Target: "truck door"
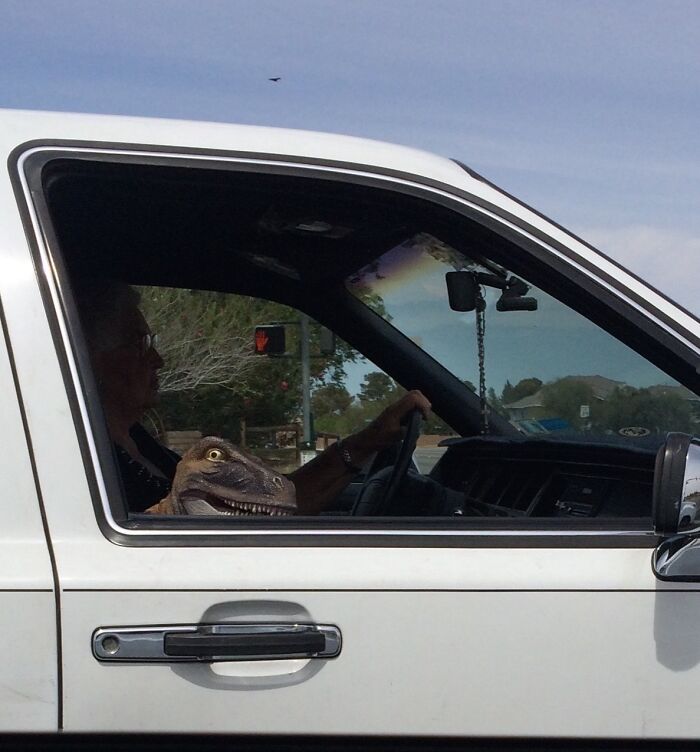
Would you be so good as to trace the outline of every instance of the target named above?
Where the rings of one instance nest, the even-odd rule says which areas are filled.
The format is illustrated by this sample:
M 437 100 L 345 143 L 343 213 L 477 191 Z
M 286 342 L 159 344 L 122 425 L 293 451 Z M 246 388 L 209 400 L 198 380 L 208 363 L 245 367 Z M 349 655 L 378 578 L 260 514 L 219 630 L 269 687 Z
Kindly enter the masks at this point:
M 350 202 L 370 187 L 360 170 L 299 166 L 221 156 L 220 173 L 188 154 L 184 157 L 95 146 L 76 154 L 49 145 L 22 189 L 37 213 L 35 259 L 41 285 L 25 294 L 26 319 L 33 322 L 32 342 L 22 342 L 20 378 L 27 381 L 28 418 L 61 586 L 64 728 L 71 731 L 123 731 L 521 736 L 659 737 L 699 735 L 700 719 L 671 698 L 691 696 L 700 679 L 699 654 L 689 642 L 700 611 L 696 585 L 680 590 L 656 582 L 649 563 L 656 540 L 648 518 L 576 518 L 573 498 L 553 498 L 548 520 L 523 520 L 515 501 L 529 477 L 503 491 L 505 514 L 408 518 L 263 520 L 160 519 L 129 514 L 72 295 L 65 260 L 129 276 L 134 283 L 168 285 L 182 269 L 214 292 L 235 277 L 238 293 L 252 295 L 263 276 L 279 301 L 314 284 L 319 297 L 331 282 L 324 275 L 333 257 L 336 271 L 357 280 L 356 267 L 330 243 L 357 233 L 356 248 L 366 252 L 366 267 L 382 285 L 386 282 L 375 234 L 364 235 L 345 212 Z M 353 335 L 386 370 L 407 368 L 455 424 L 480 415 L 473 392 L 426 350 L 416 351 L 421 338 L 387 332 L 406 312 L 426 324 L 435 287 L 425 284 L 420 295 L 387 312 L 371 289 L 361 289 L 353 303 L 339 284 L 326 304 L 329 320 L 342 295 L 347 317 L 368 328 Z M 385 223 L 389 254 L 428 247 L 428 262 L 452 262 L 451 247 L 411 234 L 422 210 L 396 214 L 406 196 L 425 195 L 438 206 L 442 189 L 382 173 L 382 192 L 392 179 L 392 199 L 374 213 L 366 200 L 357 216 Z M 497 226 L 482 247 L 486 254 L 508 236 L 513 257 L 524 257 L 535 275 L 537 258 L 559 258 L 557 250 L 511 223 L 505 226 L 455 188 L 450 213 L 442 203 L 433 218 L 438 229 L 469 215 L 475 243 Z M 608 304 L 609 289 L 595 293 L 572 263 L 568 277 L 552 266 L 542 285 L 554 280 L 586 302 L 591 316 Z M 308 181 L 310 171 L 331 194 L 345 180 L 350 187 L 320 219 L 308 198 L 319 185 Z M 667 362 L 681 364 L 691 345 L 667 331 Z M 559 340 L 573 357 L 576 342 L 563 315 Z M 39 347 L 43 354 L 42 381 L 31 378 L 31 356 Z M 524 295 L 505 281 L 506 310 Z M 508 419 L 496 417 L 504 447 L 512 437 Z M 338 333 L 352 338 L 352 328 L 336 313 Z M 246 206 L 256 210 L 255 222 L 240 229 Z M 140 347 L 143 334 L 112 346 Z M 299 309 L 312 308 L 314 300 L 297 295 Z M 275 183 L 265 194 L 262 176 L 273 174 Z M 647 340 L 642 328 L 634 328 L 640 350 Z M 642 492 L 632 490 L 631 504 L 643 506 Z M 625 318 L 609 304 L 622 334 Z M 29 256 L 22 261 L 28 279 L 33 273 Z M 395 364 L 382 351 L 393 343 Z M 306 196 L 305 215 L 293 213 Z M 494 503 L 477 499 L 482 511 Z

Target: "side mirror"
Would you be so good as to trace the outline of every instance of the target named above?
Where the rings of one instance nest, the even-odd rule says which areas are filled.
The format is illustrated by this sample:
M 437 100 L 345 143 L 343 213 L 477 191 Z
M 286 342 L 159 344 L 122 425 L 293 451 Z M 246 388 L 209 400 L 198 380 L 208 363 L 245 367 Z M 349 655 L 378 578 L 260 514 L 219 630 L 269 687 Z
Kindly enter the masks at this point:
M 680 533 L 700 533 L 700 440 L 681 433 L 669 433 L 666 441 L 661 447 L 657 455 L 654 475 L 653 512 L 654 529 L 659 535 L 668 536 Z
M 654 553 L 652 566 L 655 574 L 660 579 L 669 581 L 700 582 L 700 439 L 677 433 L 671 433 L 657 454 L 654 478 L 653 507 L 654 532 L 665 537 Z

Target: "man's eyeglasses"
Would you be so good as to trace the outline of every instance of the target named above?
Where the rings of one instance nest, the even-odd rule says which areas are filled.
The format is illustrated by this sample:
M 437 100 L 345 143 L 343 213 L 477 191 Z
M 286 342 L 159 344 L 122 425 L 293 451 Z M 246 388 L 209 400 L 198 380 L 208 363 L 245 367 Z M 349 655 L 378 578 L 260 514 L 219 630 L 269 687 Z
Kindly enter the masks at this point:
M 153 333 L 147 333 L 142 336 L 140 344 L 140 350 L 141 354 L 145 356 L 148 352 L 157 348 L 159 339 L 158 335 Z
M 137 344 L 139 349 L 139 355 L 144 358 L 150 351 L 157 348 L 159 338 L 157 334 L 149 333 L 141 335 L 135 340 L 135 344 Z
M 128 348 L 138 348 L 139 357 L 144 357 L 151 351 L 157 348 L 159 341 L 158 335 L 150 332 L 143 334 L 133 334 L 131 338 L 127 339 L 121 344 L 115 346 L 115 349 Z

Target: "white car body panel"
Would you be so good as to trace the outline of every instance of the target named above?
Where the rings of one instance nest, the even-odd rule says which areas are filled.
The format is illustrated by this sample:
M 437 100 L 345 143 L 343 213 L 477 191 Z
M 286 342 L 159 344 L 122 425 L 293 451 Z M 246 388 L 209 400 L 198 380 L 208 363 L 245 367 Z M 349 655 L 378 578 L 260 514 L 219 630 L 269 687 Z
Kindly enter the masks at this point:
M 0 689 L 0 732 L 29 730 L 48 731 L 57 729 L 59 691 L 57 677 L 58 671 L 55 594 L 51 564 L 14 383 L 4 339 L 0 339 L 0 425 L 2 432 L 0 459 L 0 476 L 2 483 L 0 506 L 3 521 L 0 527 Z
M 59 698 L 55 596 L 52 591 L 21 591 L 13 590 L 0 592 L 0 633 L 2 637 L 0 648 L 0 733 L 11 732 L 43 732 L 56 731 L 58 727 L 58 702 Z
M 0 289 L 60 586 L 63 701 L 62 727 L 67 731 L 160 731 L 411 734 L 488 736 L 699 737 L 700 719 L 675 698 L 693 697 L 700 686 L 699 584 L 662 584 L 653 575 L 648 547 L 591 547 L 582 532 L 569 547 L 510 547 L 498 543 L 499 533 L 483 533 L 493 547 L 421 546 L 421 533 L 414 533 L 417 547 L 309 546 L 224 547 L 115 545 L 99 530 L 64 379 L 7 171 L 0 179 Z M 164 146 L 196 150 L 203 160 L 214 158 L 209 150 L 243 153 L 270 164 L 294 164 L 300 158 L 329 162 L 337 175 L 365 173 L 399 186 L 413 183 L 483 213 L 476 200 L 488 202 L 539 230 L 638 295 L 684 330 L 673 334 L 698 354 L 699 322 L 583 243 L 449 161 L 410 149 L 346 137 L 254 127 L 44 113 L 0 112 L 0 147 L 5 157 L 22 142 L 72 140 L 86 142 Z M 0 400 L 3 424 L 15 425 L 15 445 L 0 456 L 4 503 L 17 513 L 0 532 L 0 583 L 9 590 L 32 590 L 31 596 L 0 593 L 0 629 L 13 631 L 16 610 L 31 619 L 32 629 L 15 631 L 33 650 L 34 668 L 26 672 L 24 650 L 4 658 L 10 690 L 34 698 L 7 722 L 0 710 L 0 729 L 43 730 L 57 727 L 56 635 L 51 564 L 24 438 L 15 403 Z M 312 669 L 304 665 L 102 665 L 91 655 L 91 635 L 96 628 L 198 623 L 214 615 L 241 621 L 284 614 L 341 627 L 344 642 L 341 656 Z M 14 394 L 6 353 L 0 352 L 0 394 Z M 46 254 L 44 272 L 53 279 Z M 144 533 L 121 530 L 135 539 Z

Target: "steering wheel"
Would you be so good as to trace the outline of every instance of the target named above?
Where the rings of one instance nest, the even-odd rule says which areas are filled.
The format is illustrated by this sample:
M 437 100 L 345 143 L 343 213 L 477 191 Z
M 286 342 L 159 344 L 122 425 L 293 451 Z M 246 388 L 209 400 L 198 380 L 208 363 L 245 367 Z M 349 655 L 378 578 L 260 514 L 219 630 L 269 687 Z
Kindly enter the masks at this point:
M 364 484 L 352 509 L 352 515 L 360 515 L 377 516 L 386 514 L 391 508 L 397 493 L 408 471 L 420 431 L 422 413 L 418 408 L 414 408 L 406 417 L 406 431 L 401 443 L 396 460 L 389 475 L 389 467 L 384 469 L 368 477 Z

